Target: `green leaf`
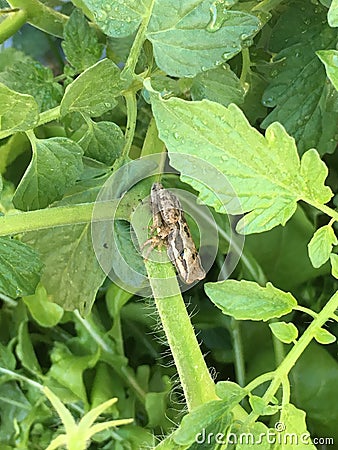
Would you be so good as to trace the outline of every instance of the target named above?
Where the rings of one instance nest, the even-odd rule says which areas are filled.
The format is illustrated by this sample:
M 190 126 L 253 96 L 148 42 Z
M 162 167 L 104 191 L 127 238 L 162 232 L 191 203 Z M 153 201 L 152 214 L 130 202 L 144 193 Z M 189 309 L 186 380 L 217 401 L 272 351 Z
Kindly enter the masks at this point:
M 1 420 L 0 437 L 0 442 L 13 442 L 14 436 L 17 436 L 17 422 L 23 420 L 28 415 L 32 408 L 31 404 L 18 386 L 14 381 L 7 382 L 0 385 L 0 402 L 1 406 L 0 411 Z M 9 448 L 13 449 L 13 445 Z
M 14 370 L 16 365 L 16 360 L 11 349 L 1 343 L 0 344 L 0 367 L 5 368 L 10 370 Z
M 236 401 L 239 403 L 247 394 L 246 390 L 241 387 L 236 383 L 229 381 L 221 381 L 216 384 L 216 394 L 222 399 L 229 401 Z
M 132 34 L 138 27 L 141 22 L 145 9 L 145 5 L 143 1 L 139 2 L 136 2 L 132 0 L 123 0 L 115 3 L 107 2 L 107 0 L 82 0 L 82 2 L 85 6 L 92 14 L 95 21 L 104 33 L 112 37 L 121 38 Z
M 176 444 L 181 445 L 190 445 L 196 442 L 197 434 L 208 427 L 221 421 L 224 421 L 229 424 L 231 420 L 230 414 L 231 404 L 225 401 L 214 400 L 216 401 L 208 402 L 197 407 L 185 416 L 184 416 L 178 429 L 174 432 L 173 437 Z
M 330 257 L 330 261 L 332 268 L 332 274 L 334 277 L 338 279 L 338 255 L 336 254 L 331 254 Z
M 5 294 L 11 297 L 16 298 L 20 296 L 27 295 L 34 293 L 39 280 L 42 267 L 42 263 L 37 253 L 30 247 L 16 240 L 5 237 L 0 237 L 0 291 Z
M 4 131 L 6 135 L 11 134 L 17 131 L 24 131 L 35 127 L 38 121 L 38 105 L 32 96 L 18 93 L 13 91 L 3 84 L 0 84 L 0 102 L 1 106 L 0 117 L 0 139 Z
M 293 398 L 297 405 L 302 407 L 306 412 L 307 416 L 306 420 L 311 430 L 316 430 L 316 435 L 321 436 L 331 436 L 337 443 L 338 435 L 337 425 L 338 417 L 338 405 L 336 400 L 338 397 L 338 366 L 336 358 L 324 347 L 314 342 L 313 341 L 300 357 L 291 373 L 292 393 Z M 286 428 L 286 432 L 292 432 L 293 428 Z M 296 421 L 295 426 L 299 425 Z M 301 431 L 301 427 L 297 427 Z
M 84 154 L 89 157 L 102 162 L 110 166 L 122 153 L 122 150 L 125 143 L 124 135 L 119 126 L 112 122 L 96 122 L 89 120 L 87 120 L 88 129 L 79 142 L 79 143 L 84 151 Z
M 78 144 L 68 138 L 60 137 L 46 139 L 37 139 L 32 142 L 33 157 L 14 195 L 13 202 L 16 208 L 24 210 L 32 210 L 44 208 L 56 200 L 61 199 L 67 189 L 73 185 L 79 176 L 83 169 L 82 158 L 82 149 Z
M 338 27 L 338 0 L 332 0 L 329 10 L 328 15 L 328 22 L 331 27 Z
M 226 280 L 218 282 L 205 284 L 205 292 L 215 305 L 225 314 L 233 316 L 236 320 L 261 320 L 265 321 L 282 316 L 291 312 L 293 308 L 298 304 L 290 293 L 286 293 L 274 287 L 271 283 L 267 283 L 266 287 L 260 287 L 256 282 L 246 281 Z
M 315 150 L 309 150 L 303 157 L 301 165 L 294 141 L 279 123 L 272 124 L 266 131 L 265 139 L 256 129 L 251 127 L 244 115 L 234 104 L 226 108 L 216 103 L 205 100 L 198 102 L 189 102 L 176 98 L 164 100 L 151 90 L 151 102 L 160 137 L 168 149 L 171 165 L 181 172 L 181 179 L 200 191 L 200 199 L 221 213 L 236 214 L 249 213 L 237 223 L 237 230 L 245 234 L 266 231 L 280 224 L 284 225 L 296 210 L 297 201 L 302 199 L 309 203 L 325 203 L 333 196 L 330 188 L 322 185 L 327 173 L 327 169 Z M 152 89 L 146 81 L 146 88 Z
M 94 367 L 98 360 L 99 356 L 99 352 L 92 355 L 78 356 L 73 353 L 63 344 L 57 342 L 51 354 L 52 365 L 46 376 L 55 380 L 60 384 L 68 389 L 86 405 L 88 404 L 86 391 L 83 379 L 83 372 L 88 369 Z
M 317 269 L 312 266 L 308 254 L 307 246 L 315 231 L 313 224 L 313 220 L 307 216 L 299 204 L 295 213 L 285 226 L 279 226 L 265 233 L 253 234 L 246 237 L 245 242 L 244 253 L 248 250 L 253 256 L 255 262 L 259 264 L 265 275 L 265 278 L 274 285 L 285 291 L 293 291 L 297 286 L 316 279 L 321 275 L 327 274 L 328 270 L 327 265 Z M 243 279 L 250 279 L 250 268 L 243 267 Z
M 41 112 L 59 105 L 63 92 L 63 87 L 55 81 L 52 70 L 29 57 L 25 57 L 23 60 L 15 62 L 14 64 L 7 67 L 4 71 L 0 73 L 0 82 L 5 84 L 8 88 L 21 93 L 31 95 L 35 100 L 39 106 Z
M 105 112 L 114 108 L 116 104 L 115 98 L 121 94 L 122 84 L 120 77 L 120 70 L 110 59 L 104 59 L 87 69 L 67 87 L 61 103 L 61 116 L 76 111 L 81 112 L 93 116 L 100 116 Z
M 16 348 L 16 352 L 23 366 L 28 370 L 41 376 L 41 368 L 35 353 L 30 334 L 29 334 L 27 321 L 25 321 L 20 324 L 18 336 L 18 344 Z
M 314 337 L 317 342 L 324 345 L 333 343 L 334 342 L 338 339 L 332 334 L 328 331 L 322 328 L 319 328 L 319 329 L 315 331 Z
M 241 433 L 237 439 L 236 450 L 271 450 L 271 435 L 267 426 L 260 422 L 256 422 L 245 428 L 241 428 Z
M 282 342 L 288 344 L 292 343 L 293 342 L 297 339 L 298 335 L 298 330 L 296 326 L 292 323 L 280 322 L 273 322 L 275 323 L 270 323 L 269 326 L 274 335 Z
M 244 100 L 244 90 L 238 78 L 228 65 L 222 65 L 221 67 L 198 74 L 193 80 L 191 88 L 191 95 L 193 100 L 198 100 L 207 99 L 221 104 L 227 107 L 230 103 L 234 103 L 238 105 L 242 104 Z
M 103 45 L 98 42 L 97 34 L 95 30 L 89 26 L 88 22 L 85 18 L 83 13 L 79 9 L 74 9 L 67 22 L 64 29 L 64 40 L 62 43 L 62 47 L 65 53 L 65 55 L 70 64 L 74 67 L 77 72 L 81 72 L 94 64 L 99 60 L 103 50 Z
M 259 31 L 260 22 L 256 17 L 245 12 L 225 10 L 222 22 L 216 27 L 207 27 L 210 22 L 210 2 L 202 0 L 187 0 L 183 3 L 178 0 L 159 0 L 155 2 L 146 36 L 153 43 L 154 57 L 159 68 L 171 76 L 180 77 L 192 77 L 201 72 L 214 68 L 235 55 L 246 45 L 245 41 Z
M 63 227 L 26 233 L 22 239 L 38 251 L 45 266 L 42 276 L 41 281 L 46 290 L 51 301 L 60 305 L 66 310 L 72 310 L 79 309 L 82 314 L 87 314 L 90 310 L 95 299 L 97 291 L 104 281 L 105 276 L 98 262 L 93 249 L 92 241 L 89 224 L 83 225 L 79 225 Z
M 272 79 L 263 96 L 263 102 L 266 106 L 275 108 L 260 125 L 264 128 L 277 120 L 284 126 L 288 133 L 294 137 L 301 153 L 312 147 L 316 147 L 320 154 L 331 153 L 336 147 L 335 133 L 337 133 L 338 113 L 330 110 L 328 103 L 331 96 L 328 86 L 325 82 L 326 74 L 316 55 L 317 50 L 334 48 L 336 44 L 336 31 L 325 25 L 326 19 L 326 9 L 318 4 L 309 3 L 305 9 L 303 0 L 298 0 L 287 4 L 284 12 L 280 16 L 272 32 L 269 47 L 270 52 L 277 54 L 273 60 L 279 64 L 273 66 L 271 72 Z
M 254 395 L 250 395 L 249 398 L 249 402 L 251 406 L 254 413 L 258 415 L 273 415 L 278 412 L 279 408 L 279 406 L 275 405 L 267 405 L 265 401 L 261 397 Z
M 321 51 L 317 51 L 316 53 L 317 55 L 324 64 L 325 66 L 326 73 L 336 90 L 338 90 L 338 51 L 336 50 L 323 50 Z M 337 5 L 337 11 L 338 9 L 338 3 Z M 337 25 L 338 27 L 338 23 L 337 21 Z
M 316 448 L 312 443 L 310 439 L 310 434 L 307 429 L 305 420 L 306 416 L 305 412 L 297 408 L 293 405 L 291 403 L 283 405 L 280 421 L 283 427 L 283 431 L 278 432 L 279 435 L 278 444 L 274 446 L 274 449 L 279 450 L 294 450 L 296 446 L 295 447 L 294 441 L 288 438 L 293 435 L 298 436 L 300 443 L 301 441 L 301 437 L 306 435 L 308 438 L 304 446 L 300 445 L 303 449 L 315 450 Z
M 30 312 L 35 321 L 40 325 L 44 327 L 52 327 L 56 325 L 61 319 L 63 315 L 63 310 L 58 304 L 52 303 L 48 297 L 46 290 L 42 285 L 38 285 L 35 294 L 28 296 L 23 297 L 23 300 Z
M 330 257 L 332 247 L 338 244 L 337 238 L 331 225 L 325 225 L 318 229 L 314 234 L 311 240 L 308 245 L 308 251 L 311 262 L 314 267 L 317 268 L 323 265 Z
M 0 53 L 0 70 L 1 72 L 5 70 L 9 67 L 15 65 L 17 62 L 25 60 L 30 58 L 25 54 L 25 53 L 16 49 L 12 47 L 2 49 Z

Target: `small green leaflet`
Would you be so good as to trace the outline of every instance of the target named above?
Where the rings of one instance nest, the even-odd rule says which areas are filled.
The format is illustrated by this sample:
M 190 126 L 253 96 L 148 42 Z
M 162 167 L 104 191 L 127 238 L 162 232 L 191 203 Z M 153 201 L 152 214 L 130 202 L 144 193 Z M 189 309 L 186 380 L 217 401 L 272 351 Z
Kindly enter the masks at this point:
M 230 315 L 238 320 L 261 320 L 266 321 L 290 313 L 297 303 L 293 296 L 289 293 L 286 293 L 276 288 L 269 282 L 264 288 L 254 282 L 248 281 L 225 280 L 220 282 L 205 284 L 205 292 L 215 305 L 225 314 Z
M 328 331 L 322 328 L 319 328 L 319 329 L 315 331 L 314 337 L 317 342 L 324 345 L 330 344 L 336 341 L 336 337 Z
M 152 88 L 147 80 L 144 85 L 150 92 L 152 107 L 160 137 L 168 149 L 171 165 L 181 172 L 181 179 L 199 191 L 201 199 L 221 213 L 238 214 L 249 213 L 237 223 L 237 231 L 246 234 L 266 231 L 280 224 L 284 225 L 296 210 L 297 201 L 302 200 L 310 204 L 325 204 L 332 196 L 332 191 L 324 184 L 328 171 L 315 149 L 307 151 L 300 162 L 294 139 L 289 136 L 280 124 L 275 123 L 268 127 L 264 137 L 250 125 L 241 110 L 233 104 L 226 108 L 219 104 L 206 100 L 198 102 L 189 102 L 174 97 L 164 101 Z
M 33 294 L 40 279 L 40 276 L 43 265 L 39 257 L 38 253 L 28 246 L 19 241 L 5 237 L 0 237 L 0 291 L 6 295 L 15 298 L 21 296 Z
M 193 100 L 197 100 L 208 99 L 226 106 L 232 103 L 239 105 L 243 103 L 245 93 L 240 81 L 236 75 L 232 71 L 229 66 L 224 64 L 221 67 L 201 73 L 194 77 L 190 91 Z
M 311 262 L 313 267 L 317 268 L 323 265 L 330 257 L 332 247 L 338 244 L 337 238 L 331 225 L 325 225 L 318 229 L 314 234 L 311 240 L 308 245 L 308 251 Z
M 273 333 L 280 341 L 284 343 L 289 344 L 293 342 L 297 339 L 298 335 L 298 330 L 294 324 L 293 323 L 279 322 L 273 322 L 268 325 Z
M 61 306 L 66 310 L 73 310 L 78 309 L 81 314 L 86 314 L 90 311 L 96 296 L 97 291 L 105 279 L 105 275 L 100 267 L 93 249 L 92 241 L 89 224 L 84 225 L 80 224 L 79 225 L 60 227 L 26 233 L 22 239 L 38 251 L 45 266 L 42 276 L 41 281 L 46 290 L 50 300 L 55 303 Z

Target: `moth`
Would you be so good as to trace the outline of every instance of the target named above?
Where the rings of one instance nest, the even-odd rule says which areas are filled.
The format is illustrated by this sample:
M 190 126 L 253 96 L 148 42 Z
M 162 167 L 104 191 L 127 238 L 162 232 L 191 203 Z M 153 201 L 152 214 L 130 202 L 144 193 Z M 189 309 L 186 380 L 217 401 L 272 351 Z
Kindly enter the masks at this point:
M 153 247 L 157 245 L 165 244 L 167 248 L 167 253 L 169 258 L 174 265 L 179 276 L 185 283 L 190 284 L 205 277 L 205 272 L 202 266 L 201 261 L 183 212 L 179 199 L 171 192 L 163 187 L 162 184 L 157 182 L 152 185 L 151 194 L 151 207 L 153 219 L 153 223 L 152 230 L 158 234 L 144 244 L 151 243 Z

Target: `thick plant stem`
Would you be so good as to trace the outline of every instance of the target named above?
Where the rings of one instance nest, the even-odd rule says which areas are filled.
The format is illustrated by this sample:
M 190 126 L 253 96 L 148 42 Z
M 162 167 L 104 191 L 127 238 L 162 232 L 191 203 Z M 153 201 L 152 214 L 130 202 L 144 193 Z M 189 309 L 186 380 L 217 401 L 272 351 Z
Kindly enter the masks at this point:
M 63 206 L 13 214 L 8 214 L 0 218 L 0 236 L 13 235 L 25 232 L 54 227 L 72 225 L 83 223 L 91 223 L 94 205 L 94 203 L 81 204 L 68 206 Z M 103 202 L 95 207 L 95 221 L 112 219 L 112 209 L 116 209 L 118 202 L 116 199 L 111 201 Z M 128 213 L 123 208 L 119 208 L 115 214 L 115 219 L 128 219 Z
M 188 408 L 190 410 L 206 402 L 217 399 L 215 392 L 215 386 L 206 365 L 201 352 L 181 294 L 178 285 L 173 267 L 170 263 L 158 265 L 150 261 L 146 261 L 146 266 L 157 309 L 176 365 L 180 380 L 185 396 Z M 163 282 L 167 286 L 163 290 Z M 170 278 L 170 285 L 167 283 Z

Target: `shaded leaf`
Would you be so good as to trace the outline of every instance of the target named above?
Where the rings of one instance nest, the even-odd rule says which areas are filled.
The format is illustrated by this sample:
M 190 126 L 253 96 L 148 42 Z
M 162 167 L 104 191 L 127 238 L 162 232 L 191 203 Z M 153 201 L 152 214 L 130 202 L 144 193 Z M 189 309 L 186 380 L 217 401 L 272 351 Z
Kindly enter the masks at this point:
M 4 84 L 11 89 L 18 92 L 31 95 L 35 100 L 39 106 L 40 111 L 44 111 L 52 108 L 58 105 L 61 100 L 63 92 L 63 88 L 61 85 L 54 81 L 54 76 L 52 70 L 29 57 L 25 56 L 23 60 L 16 61 L 15 63 L 7 67 L 4 71 L 0 73 L 0 82 Z
M 318 50 L 334 48 L 336 44 L 336 31 L 325 25 L 326 19 L 326 9 L 320 5 L 310 3 L 305 8 L 302 0 L 289 3 L 274 27 L 270 41 L 270 51 L 278 54 L 274 57 L 274 61 L 280 62 L 276 68 L 272 68 L 272 79 L 263 96 L 263 102 L 267 107 L 276 107 L 264 120 L 261 125 L 264 128 L 276 121 L 280 122 L 285 128 L 296 140 L 301 153 L 312 147 L 317 147 L 320 154 L 333 152 L 337 142 L 334 137 L 337 132 L 338 113 L 330 110 L 327 101 L 330 97 L 329 88 L 325 82 L 326 74 L 316 54 Z
M 67 388 L 86 405 L 88 404 L 86 391 L 83 380 L 83 372 L 89 368 L 94 367 L 99 357 L 99 353 L 92 355 L 78 356 L 71 352 L 64 344 L 56 343 L 51 355 L 52 364 L 50 369 L 46 375 L 48 378 L 52 378 L 58 382 L 58 383 Z
M 4 237 L 0 237 L 0 291 L 5 294 L 11 297 L 16 298 L 20 296 L 27 295 L 34 293 L 37 285 L 40 279 L 40 275 L 43 265 L 37 252 L 30 247 L 16 240 Z
M 90 310 L 95 299 L 97 291 L 104 281 L 105 276 L 98 262 L 95 254 L 93 248 L 89 224 L 81 224 L 73 226 L 61 227 L 26 233 L 22 239 L 38 251 L 45 266 L 42 276 L 41 281 L 46 290 L 51 301 L 60 305 L 66 310 L 73 310 L 78 309 L 83 314 L 87 314 Z
M 23 300 L 30 312 L 34 320 L 40 325 L 44 327 L 52 327 L 56 325 L 61 319 L 63 315 L 63 309 L 58 305 L 50 301 L 47 295 L 46 289 L 42 285 L 38 285 L 35 294 L 28 296 L 23 297 Z
M 84 150 L 84 154 L 89 157 L 110 165 L 120 156 L 125 142 L 124 135 L 119 126 L 112 122 L 96 122 L 87 120 L 88 128 L 86 132 L 78 142 Z
M 31 210 L 44 208 L 56 200 L 61 199 L 66 190 L 75 183 L 81 172 L 83 167 L 82 160 L 82 149 L 78 144 L 68 138 L 60 137 L 46 139 L 36 139 L 33 143 L 33 156 L 30 164 L 16 190 L 13 200 L 14 205 L 19 209 L 26 210 Z
M 16 352 L 23 366 L 28 370 L 34 373 L 41 374 L 41 368 L 36 355 L 34 349 L 28 329 L 28 324 L 26 320 L 20 324 L 18 336 L 18 344 L 16 348 Z
M 238 78 L 228 65 L 222 65 L 221 67 L 198 74 L 194 79 L 191 88 L 191 95 L 193 100 L 197 100 L 208 99 L 227 106 L 231 103 L 234 103 L 238 105 L 242 104 L 244 100 L 244 90 Z

